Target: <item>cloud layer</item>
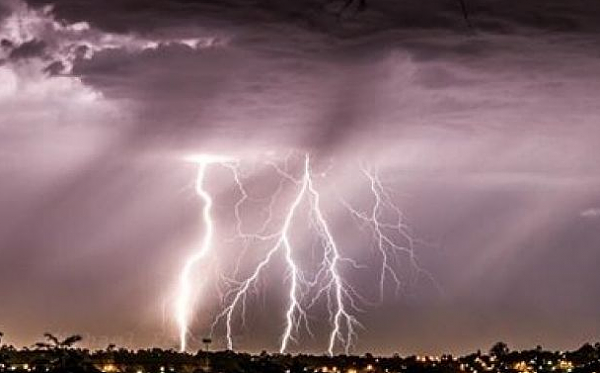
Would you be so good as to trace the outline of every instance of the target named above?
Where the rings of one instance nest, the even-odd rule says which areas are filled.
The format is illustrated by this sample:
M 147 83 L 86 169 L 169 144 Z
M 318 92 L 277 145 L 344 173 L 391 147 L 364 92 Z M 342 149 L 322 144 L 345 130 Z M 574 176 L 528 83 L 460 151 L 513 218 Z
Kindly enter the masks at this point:
M 0 328 L 16 343 L 29 343 L 44 331 L 84 332 L 96 346 L 111 341 L 133 345 L 174 345 L 174 334 L 163 307 L 182 259 L 198 239 L 198 204 L 191 187 L 196 170 L 180 161 L 180 155 L 198 151 L 228 153 L 249 161 L 267 154 L 286 154 L 291 149 L 313 152 L 321 170 L 333 169 L 321 188 L 369 202 L 359 192 L 365 180 L 338 170 L 366 161 L 379 167 L 382 177 L 406 210 L 417 233 L 437 245 L 421 248 L 422 262 L 441 283 L 446 295 L 441 297 L 422 281 L 401 298 L 390 300 L 364 317 L 366 330 L 357 350 L 417 352 L 484 348 L 499 338 L 520 346 L 542 343 L 561 349 L 598 336 L 597 310 L 600 291 L 596 275 L 600 244 L 594 207 L 600 203 L 600 134 L 598 22 L 600 15 L 598 1 L 468 1 L 473 29 L 467 27 L 456 3 L 449 1 L 369 1 L 365 12 L 356 12 L 356 3 L 341 13 L 343 2 L 299 1 L 262 2 L 31 0 L 26 4 L 12 0 L 0 6 L 0 239 L 0 298 L 10 300 L 0 308 Z M 277 339 L 259 306 L 255 323 L 264 330 L 255 340 L 240 338 L 244 349 L 261 349 Z M 228 223 L 232 195 L 221 192 L 221 219 Z M 330 211 L 341 233 L 349 222 L 333 206 Z M 365 261 L 376 259 L 361 245 L 347 245 Z M 373 281 L 374 272 L 356 275 L 357 283 Z M 202 333 L 207 320 L 199 316 L 197 333 Z M 214 185 L 230 191 L 230 181 Z M 318 343 L 307 341 L 308 349 L 318 349 Z

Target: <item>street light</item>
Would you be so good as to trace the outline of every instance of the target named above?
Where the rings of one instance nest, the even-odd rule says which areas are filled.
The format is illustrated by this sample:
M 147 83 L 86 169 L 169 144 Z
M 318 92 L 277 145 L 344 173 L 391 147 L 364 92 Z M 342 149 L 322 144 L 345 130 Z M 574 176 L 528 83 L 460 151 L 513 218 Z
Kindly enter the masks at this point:
M 204 368 L 206 371 L 210 371 L 209 351 L 209 346 L 212 342 L 212 339 L 210 338 L 204 338 L 203 337 L 202 342 L 205 346 L 205 359 Z
M 210 338 L 203 338 L 202 340 L 202 344 L 203 342 L 205 346 L 205 349 L 208 353 L 209 349 L 209 345 L 212 343 L 212 339 Z

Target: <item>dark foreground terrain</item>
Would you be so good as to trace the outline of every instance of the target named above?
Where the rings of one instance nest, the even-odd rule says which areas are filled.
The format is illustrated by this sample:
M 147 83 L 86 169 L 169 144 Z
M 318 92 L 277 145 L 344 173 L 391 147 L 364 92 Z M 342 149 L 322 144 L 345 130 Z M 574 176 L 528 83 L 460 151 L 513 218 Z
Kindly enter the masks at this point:
M 62 339 L 46 333 L 44 342 L 20 349 L 4 344 L 0 347 L 0 372 L 103 372 L 107 373 L 116 372 L 146 373 L 199 372 L 300 373 L 370 373 L 419 372 L 457 372 L 474 373 L 497 372 L 531 373 L 538 372 L 600 372 L 600 343 L 586 344 L 574 351 L 547 351 L 539 346 L 533 350 L 512 351 L 502 342 L 495 344 L 486 354 L 480 351 L 460 357 L 450 355 L 432 356 L 406 356 L 378 357 L 368 354 L 362 356 L 348 355 L 329 356 L 274 354 L 264 352 L 258 355 L 228 351 L 207 352 L 201 350 L 194 354 L 177 352 L 173 350 L 151 349 L 129 350 L 110 345 L 105 350 L 91 350 L 74 347 L 82 339 L 77 335 Z

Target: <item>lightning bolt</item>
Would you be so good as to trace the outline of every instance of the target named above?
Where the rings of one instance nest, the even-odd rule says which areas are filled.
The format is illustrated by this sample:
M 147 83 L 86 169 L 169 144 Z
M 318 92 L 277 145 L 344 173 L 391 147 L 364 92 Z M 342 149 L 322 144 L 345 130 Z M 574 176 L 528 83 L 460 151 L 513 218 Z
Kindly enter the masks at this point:
M 236 163 L 226 158 L 202 156 L 194 159 L 199 166 L 195 190 L 204 202 L 203 215 L 205 234 L 199 250 L 187 260 L 181 272 L 176 305 L 176 317 L 179 328 L 181 350 L 185 350 L 190 318 L 193 307 L 192 287 L 190 278 L 192 269 L 209 254 L 213 245 L 214 225 L 211 215 L 212 198 L 203 186 L 207 167 L 213 163 L 218 163 L 230 169 L 240 196 L 234 205 L 235 237 L 244 241 L 243 251 L 239 257 L 231 277 L 223 277 L 228 288 L 222 296 L 223 308 L 215 317 L 211 325 L 211 336 L 215 333 L 216 328 L 223 324 L 228 349 L 234 349 L 234 324 L 239 316 L 243 327 L 246 322 L 247 299 L 258 290 L 258 281 L 272 263 L 278 258 L 283 261 L 286 270 L 287 302 L 279 349 L 281 353 L 288 351 L 291 343 L 298 342 L 297 337 L 302 327 L 312 336 L 308 315 L 309 310 L 325 301 L 330 327 L 327 344 L 327 351 L 331 356 L 339 346 L 348 354 L 361 326 L 355 315 L 362 310 L 359 305 L 370 303 L 357 292 L 344 278 L 344 268 L 358 269 L 363 267 L 353 260 L 342 255 L 322 208 L 322 198 L 314 178 L 309 154 L 305 154 L 301 175 L 289 170 L 289 155 L 282 166 L 274 162 L 266 162 L 267 166 L 272 167 L 280 178 L 276 191 L 269 197 L 266 206 L 267 218 L 254 233 L 244 232 L 241 211 L 246 202 L 265 200 L 252 197 L 245 187 Z M 410 265 L 433 280 L 432 276 L 418 264 L 414 247 L 415 243 L 401 211 L 384 187 L 378 175 L 374 170 L 361 166 L 360 168 L 368 183 L 373 202 L 367 210 L 361 211 L 342 199 L 342 204 L 361 225 L 368 227 L 380 258 L 379 295 L 381 301 L 384 296 L 384 287 L 389 278 L 398 290 L 403 283 L 397 265 L 401 257 L 408 257 Z M 310 229 L 318 240 L 320 249 L 320 259 L 313 272 L 305 271 L 296 261 L 297 254 L 301 248 L 293 245 L 291 239 L 298 213 L 303 207 L 307 206 Z M 268 245 L 262 257 L 245 279 L 238 280 L 241 259 L 250 244 Z M 281 225 L 271 232 L 275 214 L 273 210 L 278 198 L 287 183 L 294 186 L 294 192 L 285 209 Z
M 199 249 L 186 260 L 179 277 L 179 284 L 175 304 L 175 318 L 179 329 L 180 351 L 186 351 L 187 347 L 187 339 L 194 298 L 191 283 L 191 274 L 194 267 L 203 259 L 208 255 L 212 247 L 214 232 L 214 224 L 211 212 L 213 201 L 211 196 L 204 187 L 206 171 L 209 165 L 215 163 L 225 163 L 230 159 L 220 156 L 201 155 L 188 158 L 188 161 L 198 164 L 198 169 L 195 186 L 196 192 L 202 200 L 204 205 L 202 211 L 202 215 L 204 226 L 204 236 Z
M 355 335 L 355 327 L 360 325 L 355 317 L 349 312 L 349 308 L 358 309 L 354 301 L 353 295 L 357 295 L 353 288 L 345 283 L 339 272 L 339 266 L 341 262 L 347 261 L 354 266 L 357 266 L 355 262 L 341 256 L 336 243 L 321 210 L 320 199 L 320 195 L 314 186 L 313 179 L 308 176 L 307 187 L 313 198 L 311 206 L 312 212 L 317 222 L 317 231 L 321 238 L 325 249 L 325 253 L 323 258 L 322 267 L 327 272 L 329 280 L 317 293 L 317 295 L 328 293 L 328 301 L 330 317 L 333 323 L 333 327 L 329 337 L 328 351 L 329 355 L 333 355 L 335 346 L 338 341 L 344 345 L 345 352 L 348 353 Z M 307 155 L 305 174 L 310 175 L 309 161 Z M 351 306 L 346 308 L 346 302 Z M 342 332 L 343 328 L 345 328 L 345 333 Z
M 417 242 L 421 242 L 413 237 L 408 226 L 405 221 L 405 216 L 384 187 L 376 170 L 361 166 L 361 171 L 367 179 L 374 202 L 368 211 L 359 211 L 342 199 L 342 203 L 353 216 L 369 228 L 371 232 L 375 247 L 381 257 L 381 264 L 379 280 L 379 301 L 382 302 L 384 298 L 384 290 L 386 281 L 389 276 L 396 287 L 396 294 L 400 291 L 403 282 L 397 269 L 393 262 L 400 260 L 402 256 L 408 257 L 410 266 L 420 274 L 429 279 L 440 293 L 441 288 L 433 276 L 419 264 L 416 254 L 415 246 Z
M 242 319 L 245 319 L 245 301 L 249 292 L 255 284 L 263 271 L 278 251 L 283 251 L 289 277 L 288 306 L 286 313 L 286 325 L 281 338 L 280 352 L 284 352 L 293 338 L 292 332 L 298 327 L 297 318 L 306 315 L 299 300 L 298 288 L 301 281 L 299 269 L 294 260 L 293 249 L 289 236 L 294 216 L 306 193 L 308 187 L 309 175 L 306 169 L 299 185 L 299 189 L 287 212 L 282 226 L 278 232 L 270 235 L 257 234 L 249 235 L 240 233 L 239 213 L 236 212 L 238 232 L 242 237 L 248 237 L 263 241 L 276 240 L 275 244 L 269 249 L 265 257 L 256 267 L 253 273 L 230 292 L 233 296 L 231 301 L 216 318 L 213 324 L 213 329 L 221 319 L 225 318 L 227 345 L 229 349 L 233 349 L 232 326 L 234 312 L 238 307 L 242 307 Z M 288 174 L 278 168 L 279 172 L 298 185 L 298 181 Z M 309 159 L 307 155 L 306 164 L 308 165 Z M 247 193 L 242 192 L 243 196 L 247 197 Z M 240 204 L 235 207 L 239 210 Z M 240 186 L 240 190 L 244 189 Z
M 278 232 L 271 234 L 242 234 L 239 228 L 240 224 L 238 219 L 238 234 L 246 238 L 252 238 L 263 241 L 276 240 L 263 259 L 248 278 L 238 283 L 228 294 L 231 299 L 214 321 L 212 326 L 213 330 L 221 320 L 224 320 L 228 348 L 233 349 L 233 320 L 235 311 L 241 308 L 241 318 L 245 319 L 246 300 L 262 273 L 278 252 L 282 251 L 286 265 L 289 279 L 288 298 L 288 305 L 285 315 L 285 326 L 281 336 L 280 352 L 284 352 L 288 349 L 290 342 L 296 341 L 294 333 L 298 331 L 303 321 L 309 331 L 305 310 L 313 307 L 321 297 L 326 297 L 330 316 L 333 326 L 329 339 L 328 352 L 332 355 L 337 341 L 342 343 L 346 352 L 350 348 L 355 332 L 355 328 L 359 323 L 349 310 L 358 308 L 353 299 L 355 292 L 342 278 L 339 272 L 340 263 L 347 261 L 354 264 L 356 263 L 342 257 L 321 209 L 320 198 L 312 177 L 309 155 L 305 155 L 303 173 L 299 180 L 275 164 L 271 164 L 281 176 L 295 184 L 297 188 L 296 194 L 287 211 L 282 225 Z M 290 240 L 290 236 L 295 215 L 304 199 L 308 201 L 314 225 L 324 247 L 323 259 L 313 280 L 309 282 L 294 260 L 294 248 Z M 306 307 L 302 307 L 302 299 L 308 298 L 307 292 L 314 287 L 319 287 L 315 295 L 311 298 Z M 237 179 L 242 196 L 236 205 L 236 210 L 241 207 L 240 202 L 249 197 Z M 268 220 L 272 219 L 271 211 Z M 239 220 L 239 213 L 235 213 Z

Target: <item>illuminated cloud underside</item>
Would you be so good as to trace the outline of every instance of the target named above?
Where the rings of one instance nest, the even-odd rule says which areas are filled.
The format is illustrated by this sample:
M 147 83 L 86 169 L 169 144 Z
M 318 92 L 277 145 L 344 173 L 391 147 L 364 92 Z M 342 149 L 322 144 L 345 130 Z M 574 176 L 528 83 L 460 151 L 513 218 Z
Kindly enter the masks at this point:
M 97 52 L 114 49 L 126 50 L 130 53 L 138 53 L 171 45 L 181 45 L 194 50 L 198 49 L 216 47 L 225 42 L 212 36 L 173 38 L 158 37 L 154 39 L 134 34 L 124 34 L 108 33 L 93 28 L 86 22 L 69 23 L 57 20 L 53 13 L 53 7 L 49 5 L 38 9 L 32 9 L 19 0 L 13 0 L 9 2 L 11 14 L 0 23 L 0 35 L 6 43 L 10 43 L 11 47 L 0 48 L 0 59 L 38 58 L 46 62 L 46 70 L 52 74 L 72 74 L 73 64 L 78 59 L 90 60 Z

